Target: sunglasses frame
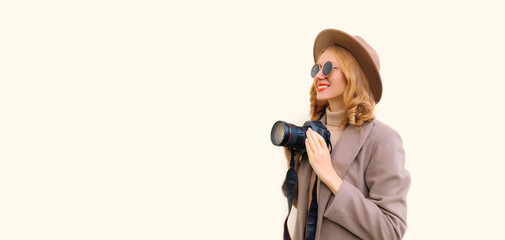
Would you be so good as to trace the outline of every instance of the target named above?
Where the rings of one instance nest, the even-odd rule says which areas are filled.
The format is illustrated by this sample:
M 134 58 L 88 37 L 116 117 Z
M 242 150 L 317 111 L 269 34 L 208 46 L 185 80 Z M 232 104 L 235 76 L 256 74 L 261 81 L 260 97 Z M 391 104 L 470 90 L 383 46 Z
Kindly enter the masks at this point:
M 318 63 L 314 64 L 314 65 L 311 70 L 311 75 L 314 79 L 319 72 L 320 71 L 322 71 L 324 77 L 327 77 L 332 73 L 333 69 L 338 69 L 339 67 L 334 66 L 333 63 L 334 62 L 328 61 L 325 63 L 324 63 L 323 67 Z M 329 73 L 327 74 L 324 73 L 324 65 L 325 67 L 328 63 L 331 64 L 332 67 Z M 314 69 L 317 65 L 318 67 L 318 69 L 316 73 L 314 75 Z

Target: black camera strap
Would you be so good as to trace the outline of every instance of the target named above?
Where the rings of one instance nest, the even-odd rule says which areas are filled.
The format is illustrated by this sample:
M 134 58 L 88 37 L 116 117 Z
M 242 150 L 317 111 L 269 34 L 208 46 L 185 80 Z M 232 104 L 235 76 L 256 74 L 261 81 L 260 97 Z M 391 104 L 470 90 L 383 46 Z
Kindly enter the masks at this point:
M 316 174 L 315 180 L 313 185 L 312 196 L 311 202 L 308 215 L 306 233 L 306 240 L 314 240 L 315 238 L 316 227 L 317 219 L 318 206 L 317 201 L 317 186 L 318 178 Z
M 284 227 L 284 240 L 292 240 L 288 227 L 288 221 L 291 211 L 293 201 L 295 186 L 297 179 L 297 174 L 295 168 L 295 162 L 294 158 L 295 152 L 292 148 L 291 153 L 290 167 L 288 170 L 286 177 L 287 196 L 288 206 L 288 214 L 285 220 Z M 306 240 L 315 240 L 315 235 L 317 219 L 318 204 L 317 203 L 317 182 L 318 178 L 316 174 L 316 176 L 313 187 L 312 196 L 307 222 L 306 235 Z
M 297 181 L 297 174 L 295 168 L 295 159 L 294 161 L 295 154 L 295 150 L 291 148 L 291 154 L 290 167 L 286 175 L 287 198 L 288 204 L 288 214 L 285 220 L 284 227 L 284 240 L 290 240 L 292 239 L 287 225 L 288 221 L 291 211 L 294 193 L 296 181 Z

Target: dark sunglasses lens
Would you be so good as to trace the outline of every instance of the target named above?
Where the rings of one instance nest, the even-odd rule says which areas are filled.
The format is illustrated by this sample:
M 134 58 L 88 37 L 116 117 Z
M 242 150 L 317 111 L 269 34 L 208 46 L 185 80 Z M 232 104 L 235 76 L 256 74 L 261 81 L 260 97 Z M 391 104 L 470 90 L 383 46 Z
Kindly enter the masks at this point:
M 323 67 L 323 74 L 324 76 L 328 76 L 331 72 L 333 68 L 333 66 L 331 62 L 326 62 Z
M 317 64 L 315 64 L 312 69 L 311 71 L 311 75 L 313 79 L 317 74 L 319 71 L 319 65 Z

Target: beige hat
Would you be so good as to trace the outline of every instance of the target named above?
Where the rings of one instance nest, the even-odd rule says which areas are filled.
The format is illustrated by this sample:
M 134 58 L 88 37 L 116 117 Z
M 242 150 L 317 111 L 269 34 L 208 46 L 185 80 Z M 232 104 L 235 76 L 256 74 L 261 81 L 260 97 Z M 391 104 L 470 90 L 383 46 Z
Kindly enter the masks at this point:
M 376 52 L 365 40 L 358 36 L 352 36 L 340 30 L 334 29 L 325 29 L 318 34 L 315 40 L 314 47 L 314 61 L 316 61 L 319 56 L 324 50 L 333 45 L 337 45 L 346 49 L 356 58 L 359 63 L 369 82 L 370 89 L 374 97 L 376 104 L 380 101 L 382 93 L 382 88 L 381 77 L 379 72 L 380 66 L 379 58 Z

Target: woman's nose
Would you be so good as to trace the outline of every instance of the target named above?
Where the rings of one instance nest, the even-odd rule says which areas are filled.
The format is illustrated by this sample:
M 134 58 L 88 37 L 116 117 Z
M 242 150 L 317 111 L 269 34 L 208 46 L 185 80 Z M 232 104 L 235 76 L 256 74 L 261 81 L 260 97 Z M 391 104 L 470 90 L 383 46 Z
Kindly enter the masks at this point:
M 317 74 L 316 73 L 315 79 L 324 79 L 325 77 L 322 72 L 322 69 L 320 69 Z

